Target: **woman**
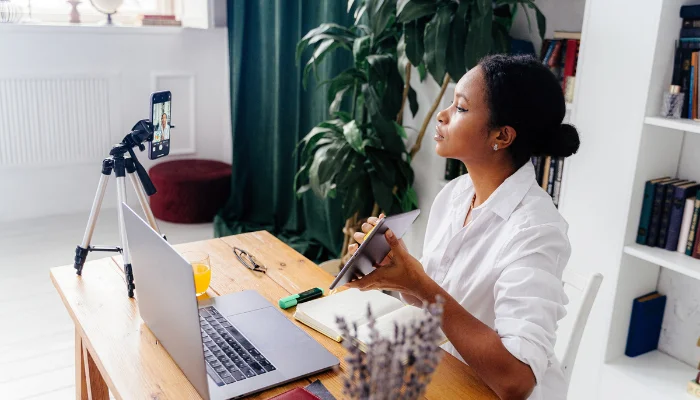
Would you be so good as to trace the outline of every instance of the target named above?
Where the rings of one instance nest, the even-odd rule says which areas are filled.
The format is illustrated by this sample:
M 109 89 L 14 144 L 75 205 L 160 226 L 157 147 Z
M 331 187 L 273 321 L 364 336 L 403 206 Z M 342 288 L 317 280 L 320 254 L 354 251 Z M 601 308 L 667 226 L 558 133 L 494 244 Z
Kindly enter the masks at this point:
M 380 289 L 399 291 L 409 303 L 434 302 L 437 295 L 445 299 L 442 329 L 450 341 L 444 348 L 470 365 L 489 387 L 502 399 L 562 399 L 566 398 L 567 384 L 553 352 L 556 336 L 557 321 L 565 315 L 564 305 L 568 302 L 562 288 L 561 275 L 570 255 L 566 223 L 553 205 L 551 197 L 537 184 L 531 159 L 532 155 L 568 156 L 578 151 L 579 139 L 576 129 L 562 122 L 566 110 L 561 87 L 552 73 L 533 57 L 494 55 L 486 58 L 461 78 L 456 86 L 453 104 L 438 113 L 435 137 L 437 153 L 442 157 L 458 159 L 465 164 L 469 173 L 450 182 L 437 196 L 433 203 L 426 232 L 423 258 L 419 261 L 409 254 L 404 244 L 387 231 L 386 237 L 393 250 L 372 273 L 347 285 L 363 290 Z M 373 217 L 361 228 L 366 233 L 377 223 Z M 354 238 L 361 243 L 364 233 L 357 232 Z M 356 244 L 348 249 L 354 253 Z
M 170 128 L 167 122 L 167 113 L 163 112 L 160 119 L 160 123 L 154 134 L 154 141 L 169 140 L 169 130 Z

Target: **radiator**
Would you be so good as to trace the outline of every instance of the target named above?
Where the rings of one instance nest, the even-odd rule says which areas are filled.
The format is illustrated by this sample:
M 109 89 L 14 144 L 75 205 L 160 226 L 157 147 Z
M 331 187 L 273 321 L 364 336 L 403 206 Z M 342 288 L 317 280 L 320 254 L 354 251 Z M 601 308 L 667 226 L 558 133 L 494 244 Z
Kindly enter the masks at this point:
M 110 77 L 59 77 L 0 77 L 0 166 L 10 166 L 39 164 L 68 163 L 100 160 L 106 156 L 111 148 L 113 140 L 111 132 Z

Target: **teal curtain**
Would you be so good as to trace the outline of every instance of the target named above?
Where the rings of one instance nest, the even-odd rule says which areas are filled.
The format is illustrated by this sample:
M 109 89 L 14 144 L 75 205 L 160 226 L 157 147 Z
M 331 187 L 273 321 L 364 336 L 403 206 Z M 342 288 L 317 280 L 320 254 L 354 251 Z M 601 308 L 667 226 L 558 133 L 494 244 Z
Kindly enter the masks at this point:
M 323 87 L 319 88 L 319 83 L 349 67 L 353 61 L 349 52 L 339 51 L 328 57 L 310 80 L 306 89 L 302 87 L 301 75 L 305 61 L 309 59 L 311 52 L 304 53 L 300 66 L 296 66 L 295 53 L 297 42 L 310 30 L 325 22 L 335 22 L 346 26 L 352 23 L 352 16 L 346 13 L 347 2 L 342 0 L 228 0 L 229 57 L 231 72 L 231 112 L 233 143 L 232 181 L 230 198 L 215 220 L 215 236 L 223 236 L 257 230 L 268 230 L 309 258 L 318 262 L 338 256 L 342 247 L 344 222 L 341 215 L 340 202 L 316 198 L 310 191 L 298 200 L 293 188 L 295 174 L 299 167 L 299 159 L 294 153 L 295 145 L 318 123 L 327 118 L 328 104 Z

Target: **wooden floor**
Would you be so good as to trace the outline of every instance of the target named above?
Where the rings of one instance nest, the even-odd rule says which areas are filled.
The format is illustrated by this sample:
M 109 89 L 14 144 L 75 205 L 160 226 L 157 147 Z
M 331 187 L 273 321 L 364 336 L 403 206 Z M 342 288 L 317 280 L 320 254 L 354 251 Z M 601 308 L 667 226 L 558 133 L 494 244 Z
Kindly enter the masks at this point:
M 74 250 L 81 240 L 84 232 L 87 214 L 80 214 L 0 224 L 0 399 L 74 399 L 74 332 L 73 325 L 49 278 L 49 269 L 54 266 L 72 264 Z M 159 227 L 173 244 L 213 238 L 212 224 L 183 225 L 159 222 Z M 93 244 L 119 245 L 116 210 L 104 210 L 101 215 L 93 238 Z M 94 259 L 110 255 L 110 253 L 93 253 L 88 259 Z M 89 274 L 90 270 L 84 270 L 83 274 Z

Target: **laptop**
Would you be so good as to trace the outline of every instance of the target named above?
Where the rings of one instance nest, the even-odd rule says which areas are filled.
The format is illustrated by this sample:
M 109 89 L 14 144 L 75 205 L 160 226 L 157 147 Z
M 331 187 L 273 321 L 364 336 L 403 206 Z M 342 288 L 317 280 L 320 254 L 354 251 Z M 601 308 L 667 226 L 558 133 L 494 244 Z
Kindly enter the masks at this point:
M 136 296 L 141 317 L 201 396 L 205 399 L 224 399 L 241 397 L 328 369 L 339 364 L 338 359 L 287 318 L 272 304 L 255 291 L 249 290 L 200 301 L 196 299 L 192 266 L 125 203 L 121 203 L 136 287 Z

